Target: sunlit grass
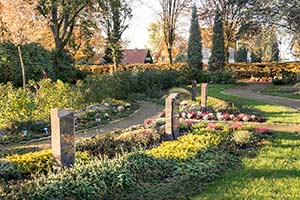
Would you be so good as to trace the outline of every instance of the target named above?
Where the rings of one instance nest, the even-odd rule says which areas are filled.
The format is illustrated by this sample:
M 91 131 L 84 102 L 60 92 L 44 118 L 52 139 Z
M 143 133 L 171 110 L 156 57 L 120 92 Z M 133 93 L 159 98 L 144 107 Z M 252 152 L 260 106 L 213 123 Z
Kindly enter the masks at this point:
M 282 93 L 279 89 L 283 87 L 284 87 L 286 86 L 278 85 L 271 85 L 259 91 L 263 94 L 265 94 L 275 96 L 288 98 L 295 99 L 300 99 L 300 95 L 292 93 Z M 291 85 L 287 87 L 292 87 Z
M 230 200 L 237 199 L 251 199 L 255 200 L 262 199 L 300 199 L 300 139 L 300 135 L 293 135 L 286 133 L 276 133 L 274 139 L 270 139 L 268 144 L 263 147 L 255 158 L 247 158 L 243 159 L 243 163 L 244 167 L 240 170 L 231 172 L 219 178 L 212 184 L 206 187 L 200 195 L 191 199 L 196 200 L 211 200 L 226 199 Z

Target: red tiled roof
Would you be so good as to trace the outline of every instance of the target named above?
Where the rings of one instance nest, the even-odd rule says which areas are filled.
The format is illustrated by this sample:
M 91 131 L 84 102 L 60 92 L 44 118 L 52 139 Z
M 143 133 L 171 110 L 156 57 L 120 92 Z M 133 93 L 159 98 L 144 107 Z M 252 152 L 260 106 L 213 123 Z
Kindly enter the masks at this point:
M 125 49 L 127 50 L 123 50 L 123 56 L 122 63 L 127 64 L 137 64 L 144 63 L 147 55 L 148 51 L 147 49 Z

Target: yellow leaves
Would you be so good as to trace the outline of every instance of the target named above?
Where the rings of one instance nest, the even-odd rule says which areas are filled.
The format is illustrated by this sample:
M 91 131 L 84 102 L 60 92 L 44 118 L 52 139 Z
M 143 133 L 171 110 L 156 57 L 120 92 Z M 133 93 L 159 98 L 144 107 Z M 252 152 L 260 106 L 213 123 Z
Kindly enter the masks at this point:
M 200 152 L 208 149 L 211 147 L 218 145 L 221 141 L 221 137 L 215 135 L 211 135 L 205 134 L 207 135 L 188 135 L 180 137 L 177 141 L 171 141 L 162 143 L 160 146 L 150 150 L 146 152 L 148 154 L 158 158 L 162 157 L 163 158 L 171 159 L 184 160 L 194 156 Z

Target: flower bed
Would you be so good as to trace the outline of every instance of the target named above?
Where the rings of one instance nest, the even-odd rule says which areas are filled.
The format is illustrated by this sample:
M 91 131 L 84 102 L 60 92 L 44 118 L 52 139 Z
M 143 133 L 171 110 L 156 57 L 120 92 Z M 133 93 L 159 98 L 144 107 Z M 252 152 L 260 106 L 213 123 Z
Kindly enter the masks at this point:
M 245 114 L 243 113 L 235 114 L 216 112 L 218 113 L 210 112 L 196 111 L 191 111 L 185 112 L 185 111 L 180 113 L 180 117 L 184 119 L 202 120 L 207 121 L 229 121 L 248 122 L 263 122 L 267 121 L 265 119 L 261 117 L 257 117 L 256 115 Z
M 75 112 L 75 127 L 76 131 L 92 128 L 109 123 L 109 122 L 123 118 L 133 113 L 137 108 L 138 110 L 138 105 L 134 102 L 130 103 L 123 101 L 109 98 L 104 100 L 102 104 L 93 105 L 81 110 Z M 50 136 L 50 125 L 48 122 L 38 121 L 30 121 L 32 122 L 17 123 L 15 126 L 17 130 L 5 129 L 0 130 L 0 144 L 17 143 L 17 142 L 40 138 Z

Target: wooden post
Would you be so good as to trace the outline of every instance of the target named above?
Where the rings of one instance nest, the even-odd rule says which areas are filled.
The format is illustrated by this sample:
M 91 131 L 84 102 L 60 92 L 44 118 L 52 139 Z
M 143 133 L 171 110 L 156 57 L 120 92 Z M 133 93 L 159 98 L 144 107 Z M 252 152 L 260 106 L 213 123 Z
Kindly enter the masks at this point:
M 205 112 L 207 108 L 207 100 L 208 88 L 208 84 L 206 83 L 202 83 L 201 88 L 201 108 L 204 109 Z
M 54 166 L 57 167 L 69 167 L 74 165 L 75 163 L 75 128 L 74 111 L 70 109 L 71 110 L 66 110 L 52 109 L 51 112 L 51 139 L 54 161 Z
M 173 93 L 169 95 L 166 100 L 166 125 L 165 132 L 167 141 L 168 140 L 176 140 L 179 136 L 179 107 L 176 97 L 177 99 L 178 95 L 177 93 Z

